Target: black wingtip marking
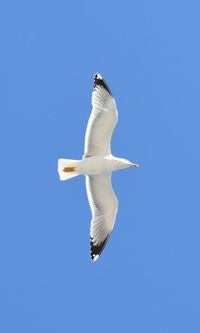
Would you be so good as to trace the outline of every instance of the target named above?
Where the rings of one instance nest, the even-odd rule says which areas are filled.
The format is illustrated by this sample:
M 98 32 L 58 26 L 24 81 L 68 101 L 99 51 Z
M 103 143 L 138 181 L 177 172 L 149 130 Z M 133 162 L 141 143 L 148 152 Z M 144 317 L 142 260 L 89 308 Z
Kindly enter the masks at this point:
M 94 245 L 93 239 L 94 238 L 90 237 L 90 243 L 91 249 L 90 254 L 92 261 L 95 261 L 100 255 L 105 247 L 110 235 L 109 233 L 108 235 L 105 239 L 104 241 L 97 245 Z M 98 256 L 97 258 L 95 257 Z
M 103 79 L 99 73 L 96 73 L 94 77 L 94 88 L 93 86 L 94 90 L 97 86 L 101 86 L 112 96 L 111 90 L 109 88 L 107 84 L 104 79 Z

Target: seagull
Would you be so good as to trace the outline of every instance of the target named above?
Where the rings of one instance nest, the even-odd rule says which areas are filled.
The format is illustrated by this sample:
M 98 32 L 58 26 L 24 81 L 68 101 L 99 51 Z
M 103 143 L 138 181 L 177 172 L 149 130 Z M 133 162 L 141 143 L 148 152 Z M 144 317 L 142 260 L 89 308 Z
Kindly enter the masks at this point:
M 105 81 L 98 72 L 94 77 L 92 97 L 92 108 L 87 127 L 85 137 L 84 154 L 82 160 L 58 159 L 58 171 L 61 181 L 63 181 L 79 175 L 85 175 L 86 179 L 86 188 L 88 199 L 92 214 L 90 230 L 90 254 L 92 261 L 96 261 L 102 252 L 106 244 L 113 229 L 115 223 L 118 207 L 118 200 L 112 188 L 112 172 L 121 169 L 132 167 L 138 167 L 139 165 L 122 158 L 114 157 L 111 152 L 111 137 L 118 120 L 118 113 L 115 100 L 108 86 Z

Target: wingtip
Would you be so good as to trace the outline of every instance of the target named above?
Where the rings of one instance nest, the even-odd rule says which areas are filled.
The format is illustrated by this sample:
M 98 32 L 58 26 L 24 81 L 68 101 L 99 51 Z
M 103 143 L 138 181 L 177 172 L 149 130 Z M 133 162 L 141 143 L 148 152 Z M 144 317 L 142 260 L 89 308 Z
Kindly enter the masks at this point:
M 99 79 L 99 80 L 103 80 L 102 75 L 101 77 L 100 73 L 97 72 L 94 76 L 94 80 Z
M 91 258 L 92 262 L 95 262 L 99 257 L 99 255 L 97 255 L 93 257 L 91 255 Z
M 95 89 L 97 86 L 101 86 L 112 96 L 111 90 L 109 88 L 107 84 L 101 75 L 97 72 L 94 77 L 94 84 L 93 88 Z
M 98 259 L 105 247 L 109 238 L 110 234 L 108 234 L 108 235 L 103 242 L 100 243 L 96 245 L 94 244 L 93 239 L 94 238 L 90 237 L 90 244 L 91 248 L 90 255 L 92 261 L 94 262 Z

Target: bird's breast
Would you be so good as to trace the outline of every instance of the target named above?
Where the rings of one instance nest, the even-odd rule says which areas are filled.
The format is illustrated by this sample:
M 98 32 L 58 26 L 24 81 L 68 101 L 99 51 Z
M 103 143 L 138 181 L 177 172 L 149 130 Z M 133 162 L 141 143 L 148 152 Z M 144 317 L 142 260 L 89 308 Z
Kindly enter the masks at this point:
M 76 171 L 82 174 L 93 175 L 97 175 L 102 174 L 106 172 L 111 172 L 115 170 L 116 170 L 116 162 L 112 157 L 108 156 L 93 156 L 95 157 L 91 157 L 85 158 L 81 160 L 76 168 Z

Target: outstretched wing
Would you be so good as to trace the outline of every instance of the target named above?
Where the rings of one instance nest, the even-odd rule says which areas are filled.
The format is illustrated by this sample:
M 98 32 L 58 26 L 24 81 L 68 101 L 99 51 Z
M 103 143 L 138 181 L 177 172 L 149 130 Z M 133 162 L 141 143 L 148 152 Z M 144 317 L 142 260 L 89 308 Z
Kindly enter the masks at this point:
M 91 258 L 94 262 L 97 259 L 103 250 L 107 242 L 114 225 L 118 207 L 118 200 L 112 188 L 111 175 L 113 174 L 109 173 L 107 174 L 91 176 L 86 176 L 86 186 L 87 194 L 90 206 L 92 213 L 92 218 L 90 230 Z
M 106 83 L 99 74 L 96 74 L 94 78 L 94 84 L 92 96 L 92 111 L 88 123 L 86 131 L 85 140 L 84 157 L 86 157 L 98 155 L 102 155 L 106 156 L 111 154 L 111 146 L 110 148 L 112 134 L 117 122 L 118 114 L 115 101 L 109 88 Z

